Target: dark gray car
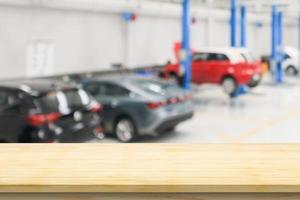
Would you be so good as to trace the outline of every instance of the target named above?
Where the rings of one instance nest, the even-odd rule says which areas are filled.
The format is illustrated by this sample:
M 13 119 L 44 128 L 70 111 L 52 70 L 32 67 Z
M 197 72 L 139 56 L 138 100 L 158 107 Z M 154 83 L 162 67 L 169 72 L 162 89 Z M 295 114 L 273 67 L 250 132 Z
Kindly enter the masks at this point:
M 194 112 L 191 100 L 191 95 L 180 88 L 176 86 L 156 79 L 143 77 L 132 75 L 123 76 L 119 75 L 92 79 L 82 80 L 83 88 L 98 100 L 104 106 L 103 117 L 105 130 L 109 133 L 114 133 L 121 142 L 129 142 L 133 140 L 138 136 L 143 135 L 154 135 L 174 129 L 179 123 L 192 118 Z

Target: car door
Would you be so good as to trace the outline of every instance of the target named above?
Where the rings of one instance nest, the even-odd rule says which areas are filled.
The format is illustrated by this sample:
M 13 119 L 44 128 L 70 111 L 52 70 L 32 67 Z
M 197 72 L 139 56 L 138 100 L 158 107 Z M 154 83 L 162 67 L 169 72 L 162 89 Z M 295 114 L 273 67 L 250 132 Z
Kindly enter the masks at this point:
M 104 120 L 105 124 L 105 129 L 108 130 L 112 130 L 113 126 L 113 121 L 115 117 L 116 116 L 123 112 L 123 106 L 126 102 L 128 99 L 130 95 L 130 91 L 123 87 L 113 83 L 105 82 L 98 82 L 96 83 L 91 83 L 85 86 L 85 89 L 98 101 L 104 106 L 104 109 L 102 113 L 102 116 Z
M 227 68 L 230 64 L 229 59 L 225 54 L 221 53 L 210 53 L 208 57 L 208 59 L 206 67 L 204 73 L 206 77 L 205 76 L 205 81 L 208 83 L 219 83 L 222 76 L 224 76 L 227 70 Z
M 17 95 L 11 92 L 5 90 L 1 90 L 0 93 L 0 140 L 2 140 L 6 142 L 17 142 L 19 136 L 23 131 L 25 127 L 24 118 L 23 114 L 21 112 L 21 104 L 20 100 Z
M 193 55 L 192 60 L 192 82 L 199 84 L 204 83 L 206 78 L 205 73 L 207 66 L 207 60 L 209 56 L 209 54 L 207 53 L 197 53 Z

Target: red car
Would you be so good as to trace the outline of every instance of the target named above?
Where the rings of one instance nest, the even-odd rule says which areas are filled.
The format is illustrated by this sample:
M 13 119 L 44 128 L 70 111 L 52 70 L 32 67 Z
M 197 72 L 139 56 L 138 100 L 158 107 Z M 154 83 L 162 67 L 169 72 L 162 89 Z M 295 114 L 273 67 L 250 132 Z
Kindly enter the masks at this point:
M 213 49 L 201 51 L 193 54 L 192 59 L 192 73 L 191 77 L 193 83 L 198 84 L 202 84 L 206 83 L 217 84 L 221 85 L 226 93 L 232 96 L 240 85 L 247 85 L 251 87 L 254 87 L 258 85 L 260 81 L 262 76 L 262 70 L 260 61 L 256 61 L 246 49 L 232 48 L 222 49 Z M 179 64 L 172 64 L 168 63 L 161 74 L 162 77 L 169 78 L 176 78 L 176 80 L 182 80 L 184 72 L 179 66 Z

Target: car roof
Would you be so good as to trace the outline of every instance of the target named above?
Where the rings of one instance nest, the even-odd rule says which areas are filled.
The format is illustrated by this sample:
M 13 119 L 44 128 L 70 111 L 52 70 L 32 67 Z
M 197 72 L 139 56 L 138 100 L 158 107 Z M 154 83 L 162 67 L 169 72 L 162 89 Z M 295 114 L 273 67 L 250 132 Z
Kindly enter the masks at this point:
M 225 53 L 225 54 L 234 52 L 238 53 L 236 52 L 247 52 L 250 50 L 246 48 L 236 47 L 207 47 L 209 48 L 205 48 L 199 49 L 198 53 L 199 52 L 203 52 L 218 53 Z
M 90 79 L 86 79 L 86 80 L 91 81 L 101 81 L 117 83 L 122 84 L 131 82 L 135 80 L 157 80 L 157 78 L 150 76 L 151 77 L 145 76 L 143 76 L 135 74 L 120 74 L 118 75 L 108 75 L 96 77 Z
M 290 46 L 286 46 L 284 49 L 284 52 L 292 56 L 296 56 L 295 57 L 299 55 L 300 53 L 298 49 Z
M 245 61 L 241 54 L 249 52 L 250 51 L 246 48 L 239 48 L 229 47 L 231 48 L 224 47 L 220 47 L 214 48 L 216 47 L 211 47 L 209 48 L 203 48 L 196 52 L 201 53 L 211 53 L 224 54 L 229 58 L 232 63 L 237 63 Z
M 77 87 L 74 85 L 65 83 L 65 82 L 57 80 L 43 79 L 44 80 L 35 79 L 33 80 L 20 80 L 10 81 L 0 82 L 0 87 L 24 91 L 25 92 L 36 96 L 40 94 L 47 93 L 54 90 L 59 90 L 74 89 Z

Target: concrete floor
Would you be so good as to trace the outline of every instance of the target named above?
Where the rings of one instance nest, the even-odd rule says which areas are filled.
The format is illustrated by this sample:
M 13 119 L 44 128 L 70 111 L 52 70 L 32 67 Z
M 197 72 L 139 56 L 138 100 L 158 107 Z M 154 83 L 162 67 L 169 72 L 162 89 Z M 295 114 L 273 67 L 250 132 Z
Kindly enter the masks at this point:
M 196 87 L 196 96 L 195 100 L 196 110 L 195 117 L 191 120 L 179 125 L 175 132 L 163 134 L 157 137 L 150 137 L 142 138 L 137 142 L 182 143 L 300 143 L 300 78 L 287 78 L 285 84 L 281 85 L 273 85 L 268 77 L 260 86 L 249 93 L 231 101 L 222 91 L 219 87 L 207 85 Z M 117 142 L 114 138 L 107 138 L 103 141 L 99 141 L 104 143 Z

